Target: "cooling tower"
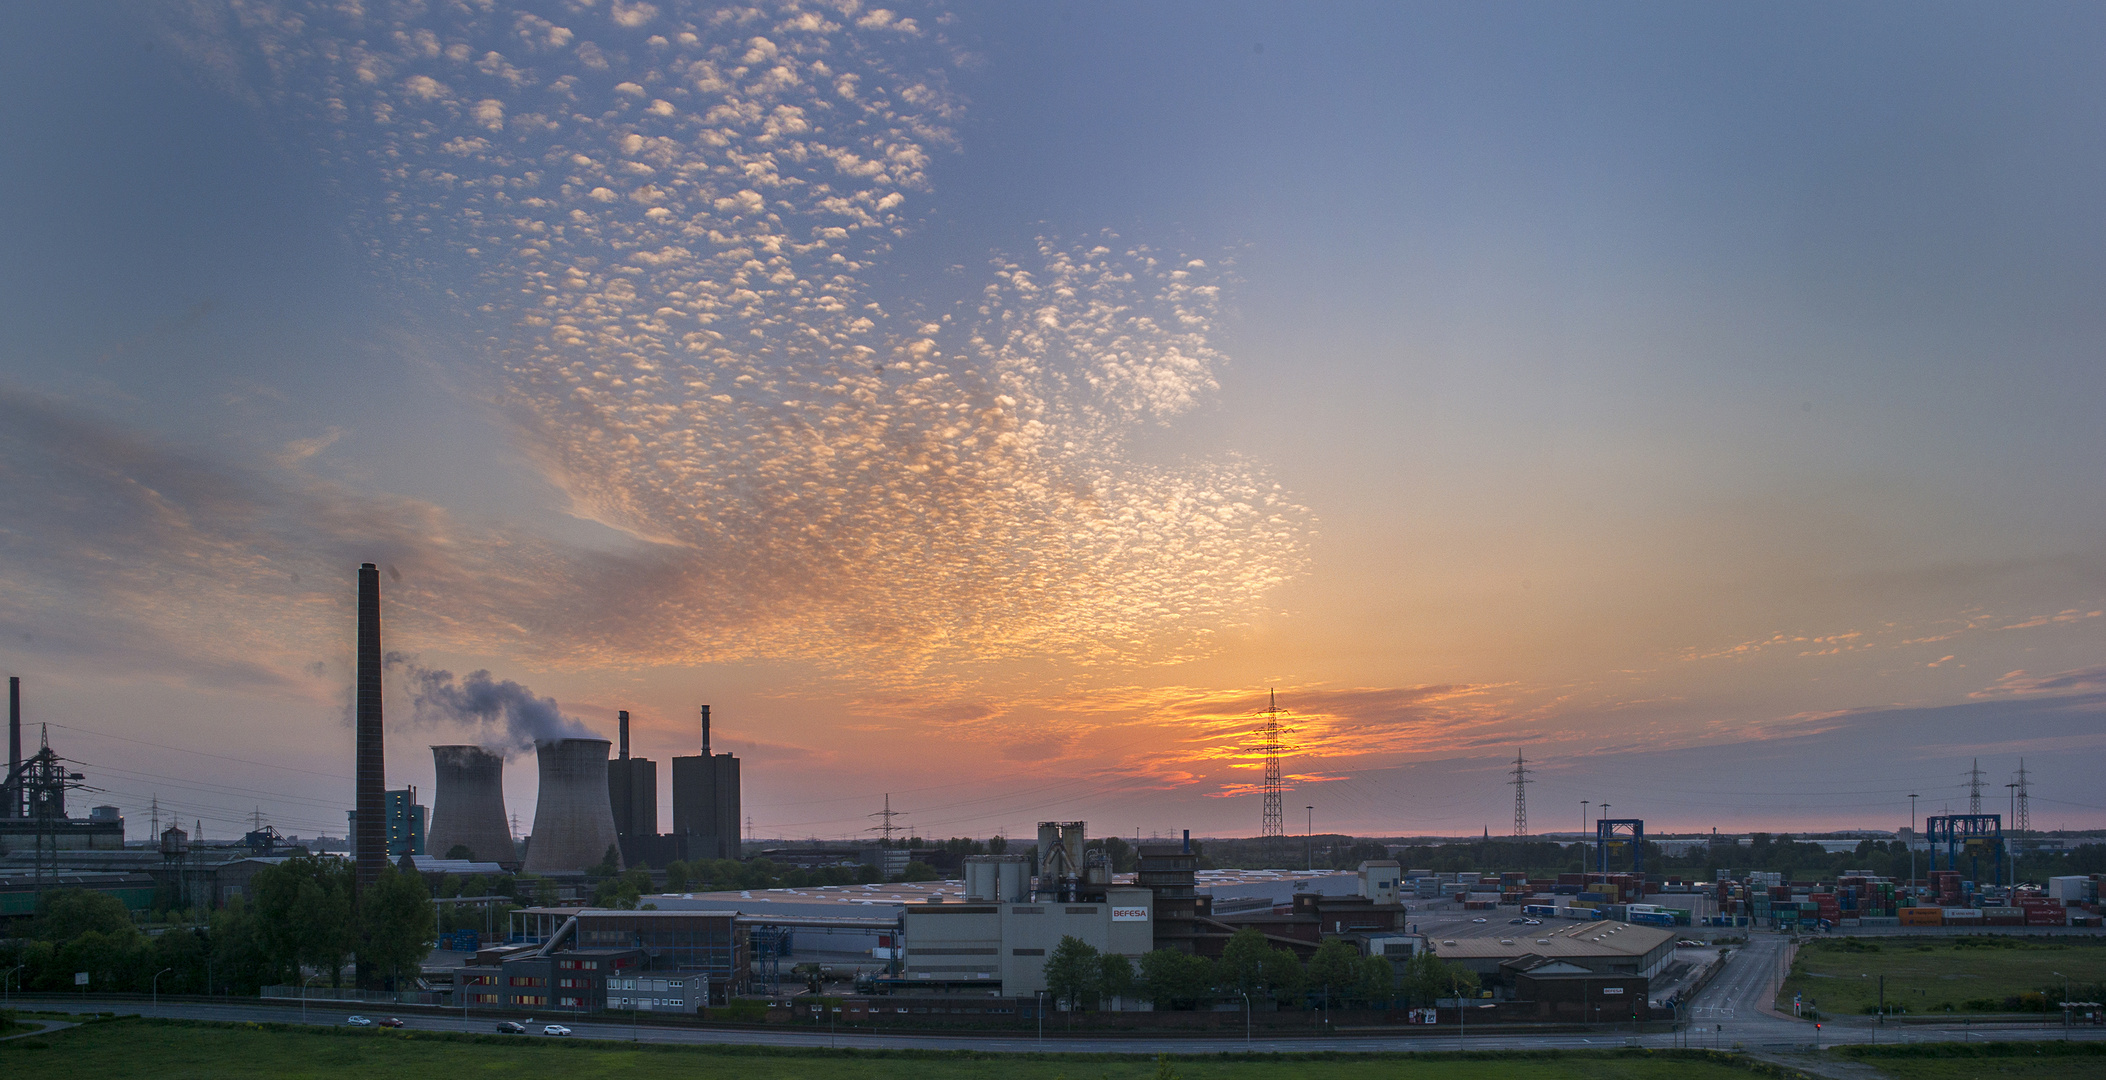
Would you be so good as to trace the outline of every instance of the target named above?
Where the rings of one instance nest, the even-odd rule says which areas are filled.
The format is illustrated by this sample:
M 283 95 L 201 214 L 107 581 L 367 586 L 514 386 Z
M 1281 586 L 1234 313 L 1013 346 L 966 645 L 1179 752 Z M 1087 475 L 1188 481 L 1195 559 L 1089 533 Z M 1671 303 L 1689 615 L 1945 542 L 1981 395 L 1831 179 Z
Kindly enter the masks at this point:
M 529 874 L 578 873 L 601 863 L 609 847 L 619 845 L 608 793 L 608 758 L 610 743 L 605 739 L 570 739 L 537 742 L 540 788 L 532 833 L 523 870 Z
M 519 860 L 509 829 L 502 789 L 503 757 L 481 747 L 469 745 L 431 746 L 434 757 L 436 782 L 432 820 L 424 849 L 431 856 L 444 859 L 456 845 L 467 847 L 477 861 L 513 864 Z

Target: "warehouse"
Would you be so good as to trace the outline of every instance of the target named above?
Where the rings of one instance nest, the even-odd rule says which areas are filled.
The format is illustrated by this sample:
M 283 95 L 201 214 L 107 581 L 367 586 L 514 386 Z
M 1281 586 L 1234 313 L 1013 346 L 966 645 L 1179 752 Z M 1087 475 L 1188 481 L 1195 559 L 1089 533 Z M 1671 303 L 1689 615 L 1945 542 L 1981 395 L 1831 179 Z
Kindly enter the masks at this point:
M 1429 946 L 1444 960 L 1460 963 L 1478 974 L 1486 985 L 1511 985 L 1515 967 L 1532 956 L 1569 964 L 1571 969 L 1599 975 L 1628 975 L 1650 979 L 1673 962 L 1676 935 L 1668 929 L 1611 921 L 1583 923 L 1543 935 L 1541 927 L 1508 927 L 1514 933 L 1433 940 Z
M 904 982 L 910 985 L 973 990 L 1013 997 L 1033 995 L 1045 988 L 1045 961 L 1064 936 L 1076 937 L 1104 954 L 1122 954 L 1135 963 L 1153 948 L 1152 891 L 1136 886 L 1110 886 L 1101 901 L 1069 902 L 1039 899 L 1023 902 L 912 903 L 905 908 L 904 923 L 906 940 Z

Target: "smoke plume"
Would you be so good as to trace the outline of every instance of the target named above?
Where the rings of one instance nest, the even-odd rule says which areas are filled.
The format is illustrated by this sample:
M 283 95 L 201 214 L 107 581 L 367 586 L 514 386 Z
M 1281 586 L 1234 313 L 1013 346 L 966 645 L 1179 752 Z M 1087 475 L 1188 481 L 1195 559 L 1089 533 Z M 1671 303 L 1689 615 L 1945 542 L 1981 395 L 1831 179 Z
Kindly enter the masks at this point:
M 478 670 L 459 680 L 449 671 L 427 668 L 396 652 L 386 656 L 388 667 L 402 670 L 409 678 L 416 723 L 473 728 L 478 744 L 508 757 L 531 751 L 537 741 L 568 738 L 600 738 L 579 720 L 563 715 L 553 697 L 536 697 L 530 689 L 512 680 L 496 680 L 488 670 Z

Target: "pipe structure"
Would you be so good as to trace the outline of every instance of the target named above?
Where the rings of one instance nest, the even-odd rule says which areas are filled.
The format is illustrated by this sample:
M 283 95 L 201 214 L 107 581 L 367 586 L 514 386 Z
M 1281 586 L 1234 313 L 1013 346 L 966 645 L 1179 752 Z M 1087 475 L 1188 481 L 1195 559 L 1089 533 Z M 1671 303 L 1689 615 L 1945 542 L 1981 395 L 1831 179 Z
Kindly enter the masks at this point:
M 357 820 L 354 842 L 356 886 L 373 884 L 388 863 L 387 824 L 382 727 L 382 664 L 378 567 L 372 563 L 364 563 L 358 572 L 355 789 Z
M 568 738 L 536 743 L 540 785 L 533 828 L 523 869 L 528 874 L 579 873 L 602 862 L 610 846 L 615 848 L 617 865 L 622 864 L 608 790 L 610 742 L 603 739 Z
M 503 757 L 489 750 L 473 745 L 433 745 L 436 785 L 432 815 L 425 851 L 435 858 L 445 858 L 455 846 L 465 846 L 476 860 L 511 865 L 519 861 L 507 818 L 502 787 Z

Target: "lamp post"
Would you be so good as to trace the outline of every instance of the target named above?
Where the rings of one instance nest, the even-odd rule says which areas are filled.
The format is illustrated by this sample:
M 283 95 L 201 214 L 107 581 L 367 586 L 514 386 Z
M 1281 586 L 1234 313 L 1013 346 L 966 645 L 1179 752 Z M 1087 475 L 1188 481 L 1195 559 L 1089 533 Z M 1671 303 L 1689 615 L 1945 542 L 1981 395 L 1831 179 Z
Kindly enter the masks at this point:
M 1248 1051 L 1251 1045 L 1252 1033 L 1251 1003 L 1247 991 L 1239 991 L 1244 1001 L 1246 1008 L 1246 1046 Z
M 158 993 L 157 986 L 159 977 L 172 971 L 172 967 L 163 969 L 155 974 L 150 981 L 151 1001 L 151 1009 L 158 1016 Z
M 27 964 L 19 964 L 7 970 L 5 974 L 0 976 L 0 1000 L 11 1000 L 11 981 L 15 973 L 24 969 Z
M 308 1021 L 307 1000 L 307 990 L 312 981 L 321 977 L 323 973 L 318 973 L 303 978 L 301 999 L 302 1005 L 302 1023 L 306 1025 Z
M 2054 976 L 2065 978 L 2065 992 L 2061 1003 L 2065 1016 L 2065 1033 L 2064 1042 L 2068 1041 L 2070 1036 L 2071 1010 L 2069 1002 L 2070 994 L 2069 988 L 2070 984 L 2069 977 L 2059 972 L 2051 972 Z
M 1459 991 L 1459 982 L 1451 970 L 1451 992 L 1457 1010 L 1458 1020 L 1458 1050 L 1462 1051 L 1466 1045 L 1466 1013 Z
M 1037 995 L 1037 1004 L 1035 1010 L 1038 1028 L 1037 1037 L 1042 1049 L 1043 1045 L 1044 1011 L 1044 990 L 1038 990 Z

